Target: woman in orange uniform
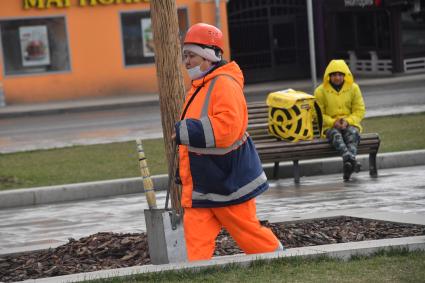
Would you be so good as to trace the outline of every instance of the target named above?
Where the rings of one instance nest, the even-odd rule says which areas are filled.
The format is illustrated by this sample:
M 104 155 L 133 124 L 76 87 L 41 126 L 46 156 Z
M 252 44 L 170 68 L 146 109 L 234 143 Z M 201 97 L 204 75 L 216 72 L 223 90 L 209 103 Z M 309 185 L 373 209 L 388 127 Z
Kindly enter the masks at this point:
M 189 260 L 206 260 L 212 257 L 215 247 L 215 240 L 222 227 L 228 231 L 243 251 L 247 254 L 281 251 L 283 247 L 271 230 L 262 226 L 256 216 L 255 197 L 268 189 L 267 180 L 254 145 L 247 132 L 247 107 L 243 92 L 244 77 L 239 67 L 235 62 L 228 63 L 222 60 L 223 44 L 223 36 L 221 31 L 215 27 L 204 23 L 199 23 L 192 26 L 187 32 L 183 46 L 184 63 L 192 82 L 192 87 L 186 97 L 180 121 L 175 124 L 175 139 L 179 147 L 179 174 L 182 185 L 182 205 L 185 209 L 184 218 L 185 236 Z

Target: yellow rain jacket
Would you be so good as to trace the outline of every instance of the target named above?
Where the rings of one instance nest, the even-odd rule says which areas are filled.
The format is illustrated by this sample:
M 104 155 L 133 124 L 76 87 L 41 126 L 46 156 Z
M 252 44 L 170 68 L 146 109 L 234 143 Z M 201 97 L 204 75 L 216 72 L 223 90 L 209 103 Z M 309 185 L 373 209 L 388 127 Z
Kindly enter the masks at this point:
M 361 122 L 365 114 L 365 106 L 361 91 L 358 85 L 354 83 L 354 79 L 352 74 L 344 60 L 332 60 L 327 67 L 323 79 L 323 83 L 317 87 L 314 94 L 322 111 L 323 117 L 323 134 L 328 129 L 332 128 L 336 120 L 343 117 L 350 125 L 357 127 L 362 132 Z M 334 72 L 340 72 L 345 74 L 344 83 L 339 92 L 334 89 L 330 83 L 329 78 L 330 80 L 329 74 Z

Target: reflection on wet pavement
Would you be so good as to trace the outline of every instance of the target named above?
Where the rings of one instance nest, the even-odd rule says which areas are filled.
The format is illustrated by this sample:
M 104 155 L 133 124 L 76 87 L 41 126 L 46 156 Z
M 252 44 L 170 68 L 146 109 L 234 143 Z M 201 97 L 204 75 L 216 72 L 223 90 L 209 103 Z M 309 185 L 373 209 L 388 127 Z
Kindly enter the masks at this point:
M 343 209 L 374 208 L 386 212 L 425 214 L 425 166 L 410 167 L 381 170 L 378 178 L 370 178 L 367 171 L 354 176 L 353 181 L 343 183 L 341 175 L 332 175 L 308 177 L 302 177 L 300 185 L 295 185 L 292 179 L 271 180 L 269 190 L 257 198 L 257 211 L 260 219 L 326 212 Z M 36 245 L 47 244 L 54 246 L 67 242 L 68 238 L 78 238 L 105 231 L 120 232 L 141 232 L 145 230 L 143 210 L 147 208 L 144 194 L 131 194 L 93 200 L 73 202 L 0 210 L 0 253 L 5 253 L 9 249 L 24 247 L 32 250 Z M 156 194 L 159 207 L 163 207 L 165 202 L 165 192 L 160 192 Z

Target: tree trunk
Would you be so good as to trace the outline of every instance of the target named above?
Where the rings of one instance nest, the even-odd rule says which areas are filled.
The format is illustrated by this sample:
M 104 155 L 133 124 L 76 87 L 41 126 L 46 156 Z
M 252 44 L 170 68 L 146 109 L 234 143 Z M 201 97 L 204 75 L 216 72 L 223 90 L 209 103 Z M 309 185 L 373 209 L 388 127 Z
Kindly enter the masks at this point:
M 178 120 L 185 94 L 184 79 L 181 71 L 182 61 L 181 47 L 179 37 L 179 31 L 176 5 L 174 0 L 150 0 L 152 26 L 155 49 L 155 60 L 159 89 L 159 99 L 160 105 L 166 156 L 167 156 L 169 172 L 169 178 L 174 178 L 175 166 L 177 159 L 177 154 L 173 155 L 174 151 L 171 136 L 174 130 L 174 123 Z M 180 201 L 181 192 L 179 186 L 172 181 L 170 186 L 171 206 L 180 212 L 181 208 Z

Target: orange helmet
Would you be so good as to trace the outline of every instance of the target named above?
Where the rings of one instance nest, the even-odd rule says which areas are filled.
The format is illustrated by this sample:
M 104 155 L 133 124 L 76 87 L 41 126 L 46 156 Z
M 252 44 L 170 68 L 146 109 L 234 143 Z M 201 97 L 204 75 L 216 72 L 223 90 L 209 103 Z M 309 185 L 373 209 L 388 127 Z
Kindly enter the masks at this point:
M 201 45 L 218 48 L 223 52 L 224 47 L 223 36 L 222 32 L 214 26 L 208 24 L 202 23 L 197 23 L 189 28 L 187 32 L 185 37 L 184 44 L 196 44 Z

